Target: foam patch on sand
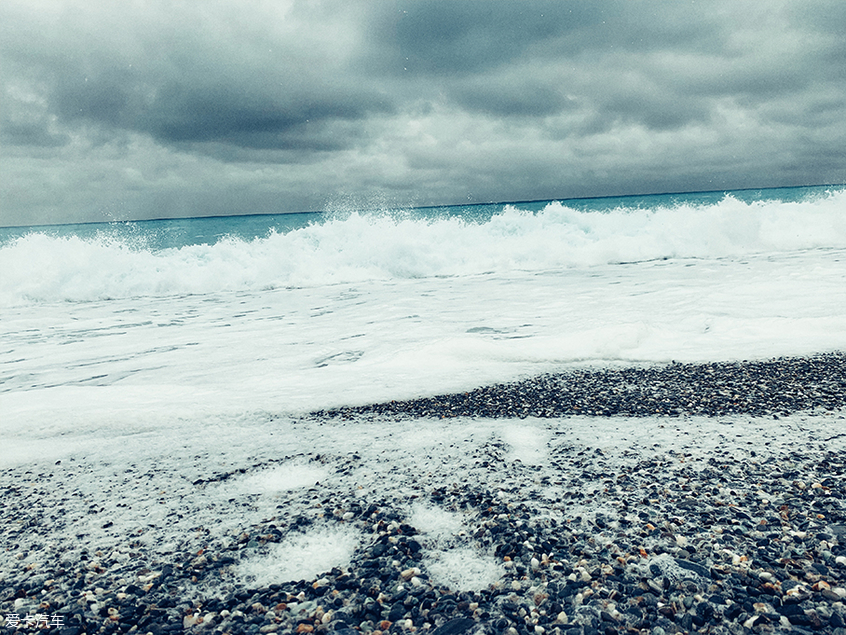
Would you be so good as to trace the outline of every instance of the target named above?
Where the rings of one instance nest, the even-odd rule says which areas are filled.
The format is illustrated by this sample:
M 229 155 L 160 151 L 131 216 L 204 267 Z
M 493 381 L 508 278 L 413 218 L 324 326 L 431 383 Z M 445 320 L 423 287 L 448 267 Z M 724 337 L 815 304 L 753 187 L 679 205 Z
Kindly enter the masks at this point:
M 312 486 L 328 476 L 328 472 L 324 468 L 299 462 L 291 462 L 271 467 L 243 477 L 236 480 L 233 485 L 234 489 L 243 494 L 272 494 Z
M 509 425 L 502 430 L 502 439 L 510 446 L 512 458 L 517 459 L 528 465 L 536 465 L 544 463 L 548 455 L 548 448 L 549 434 L 545 427 L 536 424 L 512 421 Z
M 427 542 L 436 542 L 458 534 L 465 528 L 461 515 L 436 507 L 417 504 L 412 509 L 408 522 L 425 536 Z
M 362 536 L 359 531 L 346 526 L 315 529 L 306 533 L 289 534 L 283 541 L 270 547 L 266 553 L 257 554 L 244 560 L 238 565 L 236 575 L 253 588 L 312 578 L 335 567 L 344 567 L 348 565 L 355 550 L 361 542 Z
M 412 507 L 408 522 L 421 533 L 417 537 L 424 547 L 425 553 L 422 565 L 434 583 L 462 591 L 475 591 L 485 589 L 499 580 L 503 572 L 492 557 L 484 554 L 473 548 L 462 544 L 468 540 L 463 515 L 437 507 L 418 504 Z
M 445 551 L 430 551 L 422 563 L 433 582 L 460 591 L 474 591 L 483 590 L 494 584 L 502 577 L 503 569 L 494 561 L 493 557 L 483 555 L 468 546 Z

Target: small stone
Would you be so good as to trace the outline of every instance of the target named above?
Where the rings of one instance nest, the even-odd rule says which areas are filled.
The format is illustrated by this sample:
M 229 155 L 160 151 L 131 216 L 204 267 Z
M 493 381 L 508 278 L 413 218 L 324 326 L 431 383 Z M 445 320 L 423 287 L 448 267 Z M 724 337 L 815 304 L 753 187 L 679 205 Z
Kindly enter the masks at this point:
M 459 635 L 466 632 L 476 624 L 474 620 L 467 618 L 453 618 L 432 631 L 432 635 Z
M 823 589 L 820 594 L 826 599 L 833 602 L 838 602 L 842 600 L 843 596 L 830 589 Z
M 663 594 L 663 585 L 653 579 L 647 579 L 646 583 L 650 590 L 652 590 L 655 594 L 659 596 Z

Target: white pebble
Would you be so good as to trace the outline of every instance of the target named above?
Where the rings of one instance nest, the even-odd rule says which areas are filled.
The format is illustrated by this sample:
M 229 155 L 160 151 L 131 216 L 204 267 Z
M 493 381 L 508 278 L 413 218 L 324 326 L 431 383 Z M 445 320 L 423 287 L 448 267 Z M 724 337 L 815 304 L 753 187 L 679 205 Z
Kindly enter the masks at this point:
M 746 620 L 743 625 L 746 628 L 750 629 L 753 627 L 759 616 L 757 615 L 753 615 Z

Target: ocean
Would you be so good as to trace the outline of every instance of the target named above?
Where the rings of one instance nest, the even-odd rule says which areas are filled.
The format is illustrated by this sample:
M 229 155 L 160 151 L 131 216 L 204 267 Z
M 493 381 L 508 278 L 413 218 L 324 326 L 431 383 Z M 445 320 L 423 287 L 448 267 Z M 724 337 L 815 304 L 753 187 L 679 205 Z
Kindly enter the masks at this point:
M 10 474 L 62 472 L 63 488 L 79 492 L 78 503 L 64 502 L 70 516 L 40 537 L 41 558 L 73 559 L 88 548 L 118 549 L 129 532 L 158 555 L 197 548 L 294 509 L 305 510 L 316 486 L 365 498 L 411 500 L 404 512 L 435 537 L 460 534 L 464 516 L 408 495 L 404 479 L 409 472 L 428 472 L 433 479 L 481 478 L 469 457 L 487 442 L 500 441 L 521 464 L 544 464 L 554 448 L 556 425 L 575 443 L 613 447 L 716 448 L 720 422 L 663 423 L 657 420 L 473 420 L 413 422 L 315 421 L 305 416 L 311 411 L 462 391 L 566 369 L 771 358 L 846 350 L 846 189 L 833 186 L 373 211 L 342 209 L 318 213 L 142 221 L 0 229 L 0 466 Z M 334 525 L 298 535 L 284 556 L 264 551 L 242 561 L 235 577 L 242 586 L 305 578 L 347 561 L 367 537 Z M 430 565 L 448 583 L 464 589 L 491 583 L 502 573 L 491 554 L 446 541 Z M 781 443 L 784 431 L 803 427 L 785 420 L 764 434 L 758 424 L 735 420 L 746 436 Z M 364 463 L 343 475 L 333 462 L 355 453 Z M 235 476 L 205 487 L 195 485 L 223 472 Z M 680 440 L 680 425 L 699 431 L 692 437 Z M 97 515 L 72 512 L 98 506 Z

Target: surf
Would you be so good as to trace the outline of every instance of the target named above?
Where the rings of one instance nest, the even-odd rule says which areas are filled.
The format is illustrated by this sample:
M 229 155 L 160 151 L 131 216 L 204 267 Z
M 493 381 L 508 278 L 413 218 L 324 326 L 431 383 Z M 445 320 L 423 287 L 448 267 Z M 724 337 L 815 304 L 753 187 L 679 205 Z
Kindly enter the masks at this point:
M 524 272 L 544 272 L 659 260 L 741 258 L 759 254 L 846 248 L 846 190 L 834 190 L 800 200 L 742 200 L 729 192 L 715 202 L 680 201 L 667 196 L 629 205 L 592 209 L 572 203 L 547 202 L 534 211 L 521 204 L 502 204 L 489 213 L 459 213 L 450 208 L 372 212 L 351 211 L 313 215 L 293 226 L 253 219 L 250 232 L 242 232 L 243 218 L 214 219 L 214 235 L 199 243 L 189 238 L 163 248 L 158 237 L 169 226 L 167 221 L 125 223 L 89 230 L 87 235 L 40 228 L 0 241 L 0 300 L 6 305 L 62 301 L 83 302 L 135 297 L 217 293 L 345 283 Z M 202 224 L 209 219 L 177 220 L 186 236 L 196 235 L 184 227 Z

